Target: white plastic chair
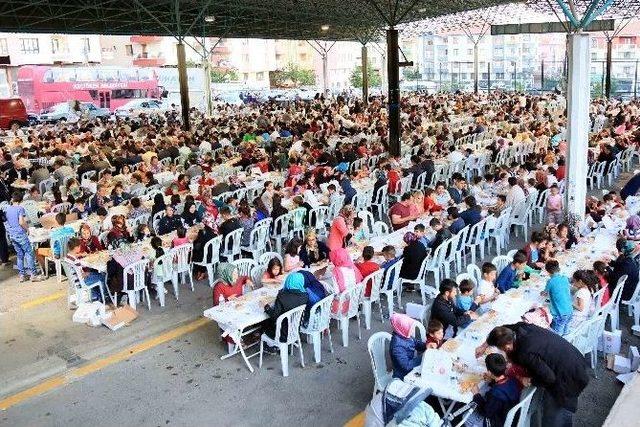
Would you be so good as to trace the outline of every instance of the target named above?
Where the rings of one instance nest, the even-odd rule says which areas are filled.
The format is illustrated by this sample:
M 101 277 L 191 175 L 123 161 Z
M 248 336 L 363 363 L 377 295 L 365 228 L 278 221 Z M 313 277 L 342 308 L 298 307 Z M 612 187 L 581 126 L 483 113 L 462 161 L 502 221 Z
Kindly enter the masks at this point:
M 62 212 L 64 213 L 68 213 L 72 206 L 72 204 L 68 202 L 64 202 L 55 205 L 51 207 L 51 212 L 58 213 Z
M 87 285 L 84 280 L 81 268 L 65 260 L 61 260 L 61 265 L 69 282 L 67 304 L 69 308 L 71 305 L 71 299 L 72 295 L 75 295 L 75 302 L 77 306 L 82 302 L 83 288 L 90 295 L 92 289 L 97 287 L 100 291 L 101 299 L 103 304 L 107 304 L 105 298 L 101 280 L 90 285 Z M 109 295 L 110 299 L 115 303 L 110 293 Z
M 377 214 L 379 219 L 383 218 L 386 213 L 387 213 L 389 204 L 388 195 L 388 186 L 383 184 L 377 191 L 371 203 L 371 207 L 373 212 Z
M 510 264 L 513 260 L 513 259 L 514 258 L 502 255 L 501 256 L 497 256 L 492 259 L 492 264 L 496 267 L 497 275 L 501 275 L 500 274 L 504 268 Z
M 172 253 L 174 254 L 174 262 L 172 280 L 175 295 L 177 300 L 179 293 L 179 283 L 186 283 L 186 279 L 188 278 L 191 289 L 194 292 L 194 284 L 192 274 L 192 255 L 193 245 L 190 243 L 181 245 L 172 249 Z
M 220 255 L 226 259 L 228 263 L 229 262 L 241 257 L 241 247 L 242 235 L 244 231 L 243 228 L 239 228 L 230 232 L 225 236 L 222 244 L 221 249 Z
M 366 210 L 361 210 L 356 213 L 358 217 L 363 220 L 363 228 L 365 232 L 366 237 L 369 238 L 375 233 L 373 228 L 375 221 L 374 217 L 372 213 Z
M 145 259 L 127 265 L 123 270 L 123 292 L 127 294 L 129 304 L 135 311 L 137 303 L 139 300 L 139 293 L 142 293 L 143 297 L 146 297 L 148 308 L 150 311 L 150 299 L 148 289 L 145 282 L 146 271 L 149 261 Z M 132 275 L 132 283 L 129 282 L 129 275 Z
M 290 229 L 290 221 L 291 217 L 288 213 L 278 217 L 274 220 L 273 225 L 271 236 L 275 243 L 275 249 L 277 253 L 282 253 L 282 247 L 283 239 L 289 239 Z
M 314 350 L 314 359 L 316 363 L 321 363 L 321 342 L 323 333 L 326 332 L 329 342 L 330 352 L 334 353 L 332 342 L 330 327 L 330 321 L 331 307 L 334 295 L 330 294 L 313 305 L 309 312 L 309 320 L 306 326 L 304 325 L 300 327 L 300 332 L 305 334 L 311 339 Z
M 151 283 L 155 286 L 161 308 L 165 306 L 165 294 L 166 292 L 165 283 L 172 280 L 173 276 L 173 263 L 174 255 L 170 250 L 169 252 L 155 259 L 153 263 L 151 278 Z M 160 274 L 155 274 L 158 269 Z
M 337 295 L 335 295 L 334 301 L 337 301 L 337 309 L 335 313 L 331 312 L 331 318 L 336 320 L 338 323 L 342 333 L 343 346 L 348 348 L 349 336 L 348 332 L 349 328 L 349 319 L 356 317 L 358 328 L 358 338 L 361 339 L 360 316 L 360 305 L 362 301 L 364 289 L 364 283 L 361 282 L 344 290 L 344 291 Z M 348 304 L 348 308 L 345 314 L 343 311 L 343 307 Z
M 282 371 L 284 377 L 288 377 L 289 373 L 288 358 L 290 345 L 297 345 L 300 352 L 301 365 L 304 369 L 304 357 L 300 335 L 300 324 L 305 309 L 305 305 L 301 305 L 280 315 L 276 321 L 276 328 L 274 340 L 264 333 L 261 335 L 259 357 L 259 366 L 262 367 L 263 354 L 264 350 L 264 343 L 272 347 L 278 347 L 280 354 Z M 286 341 L 281 343 L 282 335 L 282 325 L 286 320 Z
M 238 260 L 233 261 L 232 264 L 237 267 L 238 272 L 238 276 L 246 276 L 252 278 L 251 274 L 254 267 L 258 265 L 255 260 L 248 258 L 243 258 Z
M 367 346 L 373 372 L 374 380 L 373 397 L 379 392 L 383 392 L 392 379 L 393 372 L 387 364 L 386 350 L 389 346 L 392 336 L 390 333 L 382 331 L 374 333 L 368 340 Z
M 197 265 L 206 269 L 208 282 L 210 287 L 213 288 L 215 281 L 215 274 L 216 266 L 219 264 L 220 260 L 221 236 L 216 236 L 204 244 L 202 261 L 196 261 L 192 262 L 193 265 Z
M 522 227 L 524 236 L 528 236 L 528 220 L 529 204 L 526 199 L 519 202 L 513 207 L 509 221 L 509 231 L 511 228 L 515 228 L 515 232 L 516 238 L 518 235 L 518 228 Z
M 382 311 L 380 299 L 380 290 L 384 273 L 384 270 L 380 269 L 363 278 L 362 282 L 366 288 L 367 283 L 371 282 L 371 291 L 369 297 L 363 295 L 363 309 L 365 317 L 365 327 L 368 331 L 371 327 L 372 307 L 374 303 L 378 304 L 381 320 L 382 318 Z
M 50 247 L 52 252 L 50 256 L 45 256 L 44 259 L 45 274 L 48 278 L 49 274 L 49 262 L 53 262 L 56 272 L 57 282 L 62 282 L 62 269 L 61 260 L 65 258 L 67 254 L 68 250 L 68 243 L 72 236 L 70 235 L 63 235 L 56 238 L 50 239 Z M 55 247 L 59 248 L 58 249 L 58 254 L 56 257 L 53 252 Z
M 509 239 L 509 229 L 508 224 L 511 212 L 511 207 L 506 207 L 492 225 L 487 225 L 487 233 L 489 240 L 489 250 L 490 248 L 491 239 L 493 239 L 497 255 L 501 253 L 502 249 L 507 243 Z
M 580 351 L 583 355 L 590 354 L 591 358 L 591 366 L 594 370 L 597 363 L 597 342 L 599 337 L 598 333 L 600 329 L 599 324 L 605 321 L 603 312 L 589 318 L 582 322 L 572 331 L 564 337 L 569 342 Z
M 390 267 L 387 270 L 384 274 L 380 290 L 380 295 L 385 295 L 387 302 L 388 316 L 390 317 L 394 307 L 394 293 L 396 293 L 401 285 L 399 274 L 404 260 L 400 259 Z M 381 315 L 382 323 L 384 323 L 384 317 Z
M 467 267 L 467 273 L 473 280 L 476 285 L 480 285 L 479 284 L 482 279 L 482 274 L 481 270 L 477 265 L 473 264 L 469 264 Z
M 506 256 L 510 259 L 513 260 L 513 259 L 515 255 L 518 251 L 518 249 L 514 249 L 507 252 Z
M 387 224 L 381 221 L 376 221 L 373 225 L 373 235 L 376 237 L 380 237 L 385 236 L 389 234 L 389 228 Z
M 318 236 L 327 236 L 327 223 L 329 215 L 329 207 L 325 206 L 320 206 L 309 211 L 308 215 L 309 223 L 309 227 L 315 230 Z
M 249 246 L 241 246 L 241 251 L 244 251 L 250 253 L 252 257 L 256 258 L 260 256 L 267 248 L 269 244 L 269 233 L 270 231 L 268 222 L 264 224 L 257 226 L 256 224 L 250 232 L 249 239 Z
M 397 295 L 398 301 L 398 305 L 402 308 L 401 298 L 401 294 L 405 285 L 409 284 L 412 285 L 416 285 L 419 287 L 422 298 L 422 304 L 426 305 L 427 298 L 431 298 L 436 296 L 437 292 L 432 292 L 433 287 L 426 284 L 427 267 L 431 261 L 428 253 L 427 255 L 423 260 L 421 264 L 420 268 L 415 279 L 409 279 L 401 278 L 401 285 L 398 289 Z
M 304 232 L 305 228 L 304 221 L 307 214 L 307 210 L 302 207 L 291 210 L 289 213 L 292 222 L 291 229 L 289 235 L 289 239 L 299 235 L 300 238 L 304 238 Z
M 281 254 L 276 252 L 264 252 L 258 259 L 258 264 L 263 266 L 266 267 L 271 260 L 271 259 L 276 258 L 280 261 L 281 265 L 285 265 L 283 263 L 283 258 Z
M 621 304 L 627 306 L 628 316 L 634 316 L 634 324 L 638 324 L 640 317 L 640 286 L 636 286 L 633 294 L 630 299 L 625 301 L 621 301 Z
M 509 411 L 505 420 L 504 427 L 529 427 L 530 423 L 532 405 L 531 405 L 533 397 L 537 390 L 536 387 L 530 387 L 525 389 L 521 393 L 521 397 L 520 402 Z M 513 424 L 517 416 L 517 423 Z
M 619 279 L 614 290 L 611 295 L 611 297 L 605 307 L 607 307 L 607 317 L 611 319 L 611 330 L 614 331 L 619 329 L 619 307 L 621 300 L 623 288 L 625 283 L 627 279 L 627 275 L 622 275 Z

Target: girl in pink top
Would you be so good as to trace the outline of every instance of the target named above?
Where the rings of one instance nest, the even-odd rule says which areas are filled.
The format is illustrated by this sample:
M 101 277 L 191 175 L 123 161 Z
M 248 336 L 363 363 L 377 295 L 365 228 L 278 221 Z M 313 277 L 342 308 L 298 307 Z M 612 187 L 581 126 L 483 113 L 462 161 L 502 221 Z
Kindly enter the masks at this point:
M 552 224 L 560 224 L 563 219 L 563 205 L 562 196 L 560 195 L 558 186 L 554 184 L 550 187 L 546 202 L 546 206 L 548 222 Z
M 339 215 L 333 220 L 327 241 L 327 245 L 330 251 L 343 247 L 344 240 L 350 231 L 350 226 L 353 220 L 354 214 L 353 208 L 349 205 L 345 205 L 341 210 Z
M 176 231 L 177 237 L 175 237 L 172 241 L 172 247 L 177 247 L 185 244 L 190 243 L 190 239 L 186 236 L 186 229 L 183 227 L 179 227 Z

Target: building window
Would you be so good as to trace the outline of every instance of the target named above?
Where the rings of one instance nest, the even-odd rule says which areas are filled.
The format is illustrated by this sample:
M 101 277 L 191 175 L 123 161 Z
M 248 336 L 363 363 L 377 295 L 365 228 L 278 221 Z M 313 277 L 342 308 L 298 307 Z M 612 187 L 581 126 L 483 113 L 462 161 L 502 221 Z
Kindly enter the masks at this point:
M 52 40 L 51 38 L 52 53 L 55 53 L 53 54 L 60 52 L 61 50 L 60 44 L 61 44 L 59 39 L 55 38 L 53 38 Z
M 246 83 L 249 79 L 249 73 L 243 73 L 243 79 Z
M 39 40 L 36 38 L 20 38 L 20 52 L 24 54 L 39 54 Z
M 257 72 L 256 75 L 256 80 L 260 81 L 264 80 L 264 72 Z
M 457 49 L 453 49 L 453 55 L 457 55 L 459 54 L 459 50 Z
M 8 51 L 7 40 L 6 38 L 0 38 L 0 55 L 4 56 L 8 55 Z
M 504 73 L 496 73 L 496 79 L 504 79 Z
M 467 55 L 472 55 L 473 53 L 473 49 L 467 49 Z
M 243 61 L 244 63 L 248 63 L 249 61 L 249 55 L 247 54 L 243 54 Z
M 88 53 L 91 51 L 90 40 L 88 37 L 84 37 L 83 39 L 82 37 L 83 51 L 84 53 Z
M 133 46 L 130 44 L 126 45 L 125 46 L 125 52 L 127 56 L 133 56 Z
M 627 52 L 623 52 L 623 57 L 624 59 L 628 59 L 633 58 L 633 52 L 625 51 Z
M 300 53 L 300 60 L 302 61 L 306 61 L 307 59 L 307 54 L 303 52 L 304 53 Z

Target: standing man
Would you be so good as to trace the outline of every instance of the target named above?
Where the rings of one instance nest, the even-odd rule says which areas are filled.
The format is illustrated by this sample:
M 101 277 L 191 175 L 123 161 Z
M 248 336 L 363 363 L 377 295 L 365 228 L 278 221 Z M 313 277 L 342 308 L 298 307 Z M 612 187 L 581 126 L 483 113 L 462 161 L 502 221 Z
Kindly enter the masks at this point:
M 23 194 L 20 192 L 15 192 L 12 196 L 12 203 L 6 210 L 6 221 L 5 226 L 17 255 L 17 267 L 19 274 L 19 281 L 23 282 L 27 280 L 27 276 L 30 276 L 31 281 L 41 281 L 43 278 L 36 274 L 35 260 L 34 250 L 28 237 L 28 226 L 25 208 L 20 205 L 23 199 Z
M 542 425 L 546 427 L 558 427 L 571 426 L 573 415 L 577 408 L 578 398 L 589 382 L 588 368 L 584 356 L 572 345 L 559 335 L 551 331 L 529 323 L 520 322 L 515 324 L 496 327 L 490 333 L 485 343 L 476 349 L 476 356 L 483 354 L 488 346 L 493 346 L 505 352 L 510 360 L 526 369 L 531 378 L 525 382 L 544 389 L 544 405 Z

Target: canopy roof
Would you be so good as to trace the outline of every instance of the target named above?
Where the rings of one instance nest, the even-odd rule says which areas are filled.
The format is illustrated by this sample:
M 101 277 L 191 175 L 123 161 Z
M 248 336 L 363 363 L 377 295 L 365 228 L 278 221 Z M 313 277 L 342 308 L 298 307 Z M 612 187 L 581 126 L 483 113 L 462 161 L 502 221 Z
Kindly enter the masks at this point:
M 11 32 L 90 34 L 230 37 L 249 37 L 279 39 L 294 39 L 367 40 L 379 29 L 390 26 L 465 11 L 488 7 L 511 2 L 502 0 L 250 0 L 1 0 L 0 5 L 0 31 Z M 327 30 L 320 27 L 329 25 Z

